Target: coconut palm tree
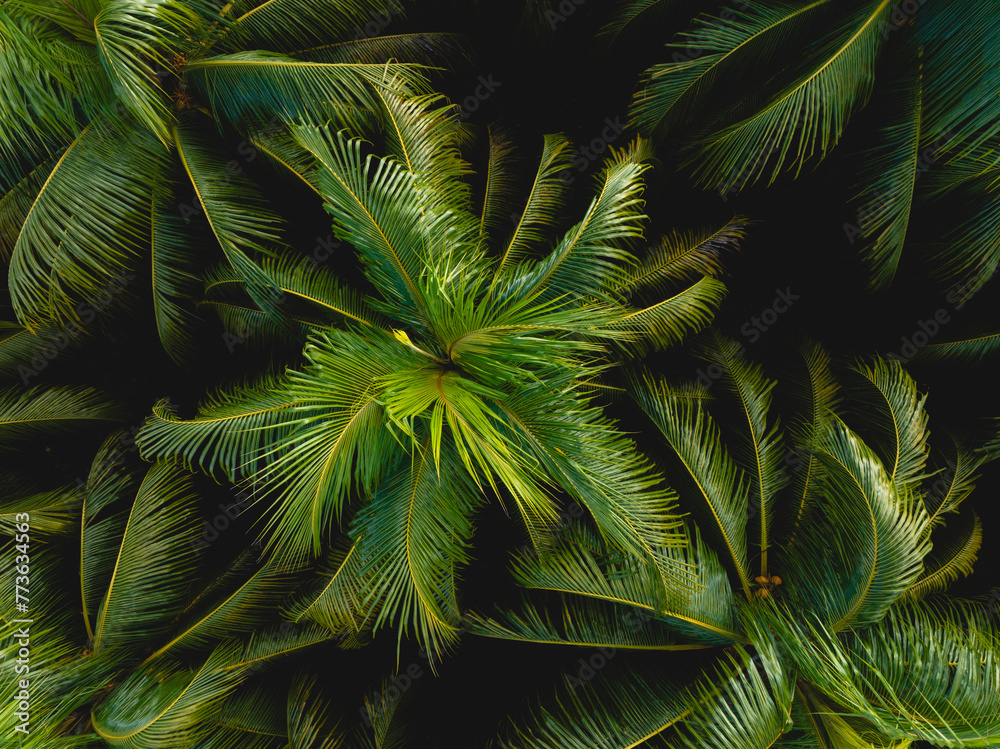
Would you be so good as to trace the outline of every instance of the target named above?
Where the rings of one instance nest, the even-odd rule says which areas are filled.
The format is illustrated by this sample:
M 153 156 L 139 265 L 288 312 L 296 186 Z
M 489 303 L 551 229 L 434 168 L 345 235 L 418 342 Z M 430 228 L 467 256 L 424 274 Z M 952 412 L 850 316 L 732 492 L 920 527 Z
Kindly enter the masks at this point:
M 645 71 L 630 116 L 639 131 L 659 139 L 669 136 L 698 184 L 728 194 L 762 181 L 772 183 L 785 171 L 797 176 L 806 165 L 819 163 L 838 144 L 853 118 L 867 106 L 871 132 L 856 136 L 864 159 L 853 194 L 842 198 L 858 212 L 843 226 L 851 243 L 861 248 L 872 288 L 885 288 L 896 276 L 905 245 L 921 245 L 934 273 L 943 283 L 964 285 L 964 294 L 976 293 L 994 274 L 1000 262 L 997 243 L 996 140 L 999 135 L 996 98 L 997 74 L 994 39 L 1000 25 L 996 3 L 975 1 L 964 5 L 880 0 L 840 3 L 820 0 L 813 2 L 747 2 L 696 17 L 690 28 L 666 46 L 668 59 Z M 612 40 L 670 5 L 659 0 L 624 3 L 605 30 Z
M 656 746 L 715 747 L 903 747 L 920 738 L 938 746 L 987 746 L 1000 738 L 998 693 L 1000 641 L 985 605 L 938 594 L 971 569 L 982 540 L 982 527 L 975 513 L 962 508 L 979 468 L 993 453 L 959 446 L 948 471 L 931 486 L 925 397 L 898 363 L 878 359 L 850 367 L 851 397 L 841 400 L 828 355 L 814 343 L 803 349 L 808 378 L 794 391 L 802 406 L 787 429 L 781 430 L 771 404 L 774 382 L 739 354 L 736 342 L 713 332 L 701 353 L 721 370 L 720 383 L 742 417 L 730 442 L 708 412 L 713 403 L 648 373 L 632 372 L 630 390 L 663 440 L 670 474 L 693 518 L 686 557 L 698 571 L 701 588 L 689 594 L 665 588 L 647 560 L 617 556 L 584 523 L 571 526 L 548 556 L 519 555 L 513 562 L 518 583 L 536 593 L 520 610 L 473 616 L 471 632 L 490 637 L 589 648 L 569 672 L 559 701 L 512 725 L 504 739 L 514 746 L 615 747 Z M 663 651 L 703 650 L 690 676 L 680 673 Z M 628 659 L 631 651 L 643 651 L 642 661 Z
M 655 488 L 658 478 L 632 444 L 600 410 L 601 372 L 621 357 L 675 343 L 706 324 L 723 295 L 718 253 L 743 235 L 740 221 L 710 233 L 670 236 L 638 263 L 625 245 L 641 237 L 641 193 L 646 151 L 642 141 L 614 154 L 603 171 L 587 211 L 551 246 L 546 237 L 566 199 L 558 174 L 567 166 L 568 140 L 548 135 L 526 206 L 510 226 L 508 148 L 494 138 L 484 199 L 474 209 L 458 150 L 453 111 L 435 97 L 409 99 L 385 95 L 389 157 L 367 155 L 361 141 L 326 127 L 298 127 L 294 136 L 314 157 L 318 185 L 338 238 L 353 245 L 373 294 L 349 294 L 329 276 L 287 265 L 264 266 L 300 312 L 293 322 L 313 329 L 304 348 L 306 367 L 223 390 L 203 404 L 194 419 L 180 420 L 165 403 L 158 406 L 137 438 L 145 458 L 178 460 L 231 480 L 245 480 L 272 503 L 269 549 L 294 560 L 328 551 L 336 583 L 302 606 L 317 621 L 350 621 L 356 627 L 396 622 L 401 637 L 413 627 L 422 645 L 437 655 L 457 640 L 459 617 L 456 576 L 468 559 L 476 511 L 489 496 L 514 509 L 533 549 L 544 552 L 565 495 L 585 507 L 610 545 L 642 556 L 678 542 L 672 495 Z M 224 268 L 208 295 L 244 293 L 246 331 L 264 321 L 234 276 Z M 671 559 L 658 556 L 665 581 L 685 575 Z
M 44 327 L 51 322 L 59 330 L 89 322 L 81 319 L 110 282 L 125 280 L 115 306 L 142 298 L 151 303 L 162 344 L 176 361 L 191 359 L 194 313 L 191 300 L 198 297 L 204 258 L 222 257 L 245 282 L 258 303 L 273 312 L 274 284 L 256 261 L 280 255 L 283 223 L 249 173 L 247 165 L 259 155 L 283 169 L 296 163 L 286 128 L 291 123 L 333 123 L 371 126 L 382 90 L 419 91 L 427 86 L 419 67 L 455 47 L 454 35 L 405 34 L 382 37 L 360 33 L 384 7 L 378 2 L 214 2 L 166 0 L 138 4 L 108 0 L 40 0 L 0 3 L 0 252 L 10 261 L 9 290 L 19 325 L 43 344 L 51 337 Z

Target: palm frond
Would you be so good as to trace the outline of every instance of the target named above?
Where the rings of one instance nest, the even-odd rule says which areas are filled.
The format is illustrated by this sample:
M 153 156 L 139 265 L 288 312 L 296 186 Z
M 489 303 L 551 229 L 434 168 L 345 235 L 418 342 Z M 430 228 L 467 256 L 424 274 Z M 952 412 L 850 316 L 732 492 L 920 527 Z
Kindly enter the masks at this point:
M 859 422 L 870 429 L 869 442 L 881 459 L 898 495 L 903 498 L 910 492 L 917 490 L 925 476 L 924 472 L 928 456 L 927 437 L 927 414 L 924 408 L 926 395 L 920 396 L 915 382 L 898 361 L 876 358 L 870 366 L 859 361 L 853 369 L 864 378 L 863 389 L 855 390 L 854 402 L 867 408 L 857 408 Z
M 190 470 L 201 470 L 213 476 L 224 475 L 232 482 L 248 476 L 264 465 L 259 456 L 268 445 L 285 439 L 294 428 L 294 422 L 300 415 L 294 409 L 295 403 L 285 394 L 281 378 L 269 373 L 253 381 L 235 384 L 209 395 L 199 407 L 197 416 L 189 420 L 180 420 L 166 399 L 156 404 L 136 438 L 142 457 L 150 461 L 167 460 L 179 462 Z
M 647 374 L 630 374 L 629 390 L 641 408 L 652 421 L 683 466 L 684 473 L 679 482 L 684 490 L 682 498 L 689 497 L 709 537 L 718 542 L 723 550 L 722 556 L 728 568 L 738 577 L 746 596 L 750 597 L 750 570 L 747 557 L 747 523 L 751 480 L 732 459 L 722 442 L 720 431 L 700 401 L 670 397 L 672 392 L 662 380 L 654 380 Z
M 304 122 L 318 125 L 332 120 L 339 126 L 358 126 L 371 121 L 371 113 L 377 109 L 377 101 L 373 94 L 374 88 L 387 88 L 391 80 L 406 87 L 399 91 L 404 94 L 422 92 L 427 87 L 416 65 L 397 63 L 372 64 L 307 62 L 276 53 L 256 50 L 191 60 L 183 69 L 184 79 L 196 94 L 208 104 L 217 119 L 234 123 L 251 119 L 267 121 L 274 115 L 284 122 Z
M 166 67 L 172 63 L 171 57 L 182 50 L 176 40 L 192 34 L 202 19 L 189 5 L 173 0 L 156 0 L 139 4 L 121 0 L 109 0 L 93 19 L 93 30 L 98 54 L 112 84 L 117 98 L 136 119 L 166 145 L 170 143 L 170 126 L 172 118 L 166 94 L 157 82 L 154 70 L 155 66 Z
M 779 3 L 752 6 L 714 16 L 701 15 L 692 30 L 684 33 L 681 41 L 668 45 L 668 49 L 676 49 L 673 62 L 656 64 L 645 72 L 632 106 L 631 119 L 641 132 L 660 136 L 697 113 L 717 81 L 740 73 L 752 61 L 755 70 L 765 69 L 789 46 L 791 41 L 810 28 L 823 14 L 830 0 L 817 0 L 806 5 Z M 640 17 L 646 9 L 655 7 L 659 0 L 645 0 L 631 4 L 616 18 L 617 24 Z
M 163 179 L 166 167 L 166 152 L 150 134 L 127 125 L 96 121 L 84 128 L 59 158 L 28 210 L 13 250 L 9 284 L 13 305 L 20 321 L 32 329 L 48 319 L 79 322 L 81 302 L 103 302 L 104 295 L 121 295 L 126 289 L 136 257 L 144 253 L 149 232 L 149 202 L 153 186 Z
M 789 569 L 797 572 L 787 581 L 792 596 L 818 614 L 834 631 L 878 621 L 921 574 L 924 558 L 930 549 L 927 531 L 928 517 L 921 503 L 913 502 L 911 497 L 897 492 L 888 472 L 873 452 L 837 418 L 833 417 L 817 442 L 817 454 L 823 466 L 823 517 L 802 530 L 802 540 L 792 551 Z
M 413 32 L 406 33 L 356 37 L 348 40 L 289 51 L 289 56 L 310 62 L 381 64 L 391 60 L 428 66 L 453 67 L 461 61 L 467 60 L 467 39 L 459 34 L 444 32 Z
M 210 734 L 214 726 L 213 716 L 217 714 L 223 702 L 245 677 L 245 670 L 224 668 L 238 657 L 240 651 L 238 643 L 226 643 L 216 648 L 200 666 L 192 670 L 183 669 L 173 662 L 160 660 L 135 671 L 92 711 L 93 728 L 107 744 L 132 749 L 152 749 L 167 746 L 199 746 Z
M 491 124 L 487 129 L 488 149 L 488 158 L 485 175 L 485 184 L 479 222 L 479 237 L 487 237 L 506 228 L 508 222 L 513 219 L 516 195 L 513 178 L 516 151 L 511 134 L 507 129 Z
M 866 3 L 846 15 L 826 37 L 804 72 L 749 115 L 698 140 L 685 163 L 694 165 L 694 174 L 698 183 L 726 190 L 752 184 L 770 173 L 769 182 L 773 182 L 784 169 L 796 168 L 796 175 L 806 161 L 816 156 L 821 159 L 839 141 L 851 113 L 865 104 L 871 91 L 874 65 L 883 42 L 883 29 L 894 7 L 891 0 L 881 0 L 876 7 Z
M 922 497 L 929 516 L 931 528 L 944 522 L 942 515 L 955 512 L 972 491 L 978 477 L 977 470 L 989 460 L 988 456 L 971 449 L 965 440 L 949 434 L 952 450 L 944 456 L 944 466 L 943 470 L 929 477 L 922 493 Z M 931 480 L 936 474 L 937 478 L 932 483 Z
M 671 0 L 627 0 L 621 2 L 609 21 L 605 23 L 600 32 L 609 48 L 625 35 L 627 39 L 628 32 L 640 24 L 659 21 L 671 4 Z
M 192 205 L 185 205 L 185 223 L 190 223 L 192 215 L 202 214 L 230 265 L 246 281 L 248 292 L 259 306 L 268 313 L 275 311 L 277 293 L 273 282 L 254 260 L 274 253 L 271 244 L 279 240 L 283 221 L 268 205 L 256 187 L 246 175 L 228 170 L 220 152 L 202 129 L 188 125 L 174 127 L 172 131 L 177 153 L 193 190 Z
M 290 749 L 337 749 L 344 746 L 345 736 L 339 725 L 339 720 L 332 720 L 331 702 L 324 697 L 318 688 L 316 677 L 299 674 L 293 680 L 288 696 L 286 711 Z
M 400 641 L 412 628 L 418 640 L 428 653 L 432 667 L 459 638 L 459 611 L 456 588 L 457 569 L 469 561 L 468 548 L 472 532 L 471 514 L 483 501 L 482 494 L 459 459 L 451 442 L 447 443 L 435 459 L 428 440 L 421 439 L 420 447 L 412 449 L 411 460 L 404 462 L 375 488 L 371 502 L 360 509 L 349 531 L 359 539 L 359 550 L 363 565 L 360 573 L 370 575 L 365 605 L 379 607 L 376 627 L 384 621 L 398 622 Z
M 777 418 L 769 415 L 773 389 L 777 382 L 765 376 L 761 366 L 746 359 L 741 354 L 741 345 L 713 330 L 702 350 L 703 355 L 721 369 L 721 385 L 739 402 L 741 415 L 736 433 L 734 458 L 750 479 L 750 494 L 747 500 L 756 512 L 751 524 L 757 528 L 751 533 L 760 549 L 761 575 L 768 576 L 768 549 L 774 540 L 773 523 L 776 497 L 788 481 L 783 469 L 784 450 Z
M 69 429 L 80 430 L 109 426 L 125 420 L 126 413 L 123 404 L 90 387 L 48 386 L 37 386 L 27 389 L 17 386 L 0 390 L 0 439 L 4 449 L 11 449 L 15 443 L 45 435 L 64 432 Z
M 188 543 L 196 533 L 195 496 L 188 474 L 175 467 L 159 464 L 149 469 L 139 486 L 121 539 L 108 586 L 95 618 L 93 638 L 95 651 L 116 644 L 148 643 L 169 630 L 171 614 L 181 610 L 184 597 L 193 581 L 196 560 L 189 552 Z M 149 591 L 157 591 L 154 598 Z
M 717 278 L 722 272 L 721 256 L 726 252 L 738 250 L 741 241 L 745 238 L 749 220 L 742 216 L 737 215 L 721 227 L 713 229 L 701 229 L 687 232 L 675 230 L 661 237 L 656 246 L 649 250 L 638 264 L 627 269 L 621 283 L 616 289 L 623 297 L 628 298 L 635 294 L 655 293 L 684 279 L 702 276 Z
M 38 195 L 59 159 L 58 154 L 42 159 L 24 175 L 18 175 L 17 181 L 11 185 L 0 198 L 0 256 L 9 261 L 22 227 Z
M 889 114 L 880 134 L 881 142 L 865 154 L 865 165 L 859 176 L 857 192 L 851 203 L 863 206 L 860 228 L 866 238 L 861 253 L 869 270 L 869 286 L 874 289 L 887 287 L 896 275 L 907 235 L 913 206 L 916 182 L 920 174 L 923 108 L 922 78 L 914 71 L 894 83 L 886 95 L 885 109 Z
M 43 536 L 64 534 L 74 530 L 79 520 L 80 493 L 77 485 L 45 489 L 39 487 L 31 477 L 25 474 L 5 471 L 0 478 L 0 536 L 15 536 L 18 523 L 17 515 L 30 514 L 31 533 Z
M 821 499 L 819 491 L 822 464 L 812 449 L 823 430 L 828 417 L 834 413 L 839 403 L 838 394 L 840 387 L 833 375 L 830 366 L 831 359 L 829 354 L 817 341 L 805 340 L 797 349 L 805 367 L 805 376 L 792 378 L 789 392 L 796 402 L 797 414 L 790 422 L 788 432 L 796 449 L 799 465 L 791 480 L 790 501 L 786 505 L 782 502 L 781 509 L 785 516 L 784 529 L 789 547 L 795 544 L 800 527 L 817 507 Z
M 541 556 L 530 552 L 514 557 L 512 574 L 520 585 L 527 588 L 580 596 L 587 600 L 626 607 L 663 622 L 691 642 L 708 645 L 726 644 L 743 639 L 734 616 L 732 592 L 724 569 L 716 556 L 702 541 L 699 533 L 681 550 L 658 550 L 658 555 L 672 557 L 672 563 L 686 566 L 688 576 L 686 589 L 677 585 L 665 586 L 655 560 L 616 555 L 577 524 L 564 531 L 559 542 Z
M 544 135 L 543 150 L 529 194 L 512 233 L 505 243 L 497 271 L 498 275 L 504 272 L 508 265 L 519 260 L 529 252 L 535 250 L 546 238 L 545 232 L 555 223 L 563 209 L 567 186 L 559 176 L 572 164 L 570 157 L 571 143 L 564 135 Z
M 953 520 L 946 528 L 939 529 L 932 538 L 933 550 L 924 563 L 924 569 L 920 576 L 908 589 L 905 598 L 911 600 L 922 598 L 933 593 L 945 591 L 958 577 L 971 575 L 983 538 L 982 523 L 974 511 L 969 510 Z
M 967 337 L 957 340 L 933 342 L 919 348 L 911 360 L 932 363 L 950 363 L 973 364 L 980 362 L 987 357 L 994 356 L 1000 351 L 1000 332 L 991 331 L 985 334 Z
M 57 355 L 65 355 L 78 349 L 85 340 L 76 329 L 69 326 L 63 327 L 55 323 L 43 323 L 34 332 L 19 324 L 0 321 L 0 377 L 7 378 L 19 377 L 25 386 L 43 369 L 48 360 Z
M 227 49 L 270 49 L 285 52 L 301 48 L 303 44 L 324 43 L 332 39 L 349 38 L 372 19 L 376 5 L 358 0 L 318 0 L 305 5 L 295 0 L 256 0 L 245 2 L 235 2 L 231 21 L 221 43 Z M 400 2 L 388 6 L 402 15 L 404 9 Z
M 643 174 L 650 166 L 644 163 L 651 154 L 648 141 L 638 140 L 621 150 L 610 149 L 611 155 L 598 180 L 597 196 L 591 202 L 582 220 L 567 232 L 548 256 L 528 266 L 516 292 L 518 297 L 523 298 L 543 290 L 548 299 L 566 294 L 574 298 L 602 295 L 607 289 L 616 287 L 621 270 L 620 264 L 632 258 L 620 245 L 622 241 L 641 236 L 641 222 L 645 217 L 642 211 Z

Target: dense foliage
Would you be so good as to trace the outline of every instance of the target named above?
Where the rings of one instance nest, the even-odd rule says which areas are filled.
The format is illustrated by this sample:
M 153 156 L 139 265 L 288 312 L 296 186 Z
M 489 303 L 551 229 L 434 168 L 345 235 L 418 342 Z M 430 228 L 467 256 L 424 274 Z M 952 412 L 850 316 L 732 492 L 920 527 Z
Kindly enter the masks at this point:
M 481 3 L 453 12 L 367 0 L 0 0 L 0 250 L 9 268 L 0 324 L 0 611 L 4 684 L 0 729 L 10 746 L 247 749 L 436 746 L 571 747 L 980 747 L 1000 745 L 1000 600 L 990 578 L 992 499 L 1000 440 L 993 357 L 1000 345 L 989 288 L 997 267 L 995 38 L 1000 15 L 990 2 L 752 2 L 695 13 L 690 3 L 648 0 L 599 9 L 589 3 L 528 0 L 502 15 L 510 35 L 496 48 L 487 42 L 502 16 Z M 517 110 L 516 98 L 570 50 L 580 79 L 541 91 L 548 108 Z M 562 95 L 597 128 L 578 136 L 549 132 L 583 127 L 558 105 Z M 522 78 L 490 73 L 489 64 L 521 54 Z M 624 119 L 600 107 L 605 86 L 623 95 Z M 826 242 L 830 215 L 859 208 Z M 608 78 L 586 80 L 586 65 L 603 67 Z M 925 294 L 946 302 L 927 316 Z

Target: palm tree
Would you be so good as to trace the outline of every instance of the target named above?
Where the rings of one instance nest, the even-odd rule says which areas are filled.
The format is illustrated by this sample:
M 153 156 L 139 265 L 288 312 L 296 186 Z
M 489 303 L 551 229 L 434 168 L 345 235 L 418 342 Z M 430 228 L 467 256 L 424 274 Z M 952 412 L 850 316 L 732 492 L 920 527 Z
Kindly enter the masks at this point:
M 264 266 L 287 295 L 309 305 L 293 322 L 313 328 L 303 351 L 307 366 L 221 391 L 202 405 L 194 419 L 182 420 L 160 403 L 137 438 L 144 457 L 177 460 L 231 480 L 245 480 L 273 504 L 269 543 L 279 557 L 297 560 L 328 550 L 335 581 L 296 611 L 320 622 L 349 622 L 358 629 L 393 621 L 402 636 L 412 627 L 422 645 L 437 656 L 459 636 L 458 572 L 468 560 L 476 511 L 489 496 L 515 508 L 532 548 L 544 553 L 557 518 L 561 492 L 587 509 L 610 545 L 641 556 L 678 542 L 672 495 L 656 489 L 657 475 L 599 408 L 600 373 L 621 356 L 672 344 L 706 324 L 723 295 L 718 254 L 743 234 L 739 220 L 715 232 L 671 236 L 638 264 L 624 243 L 640 238 L 644 143 L 637 143 L 613 155 L 599 178 L 594 198 L 579 221 L 543 252 L 565 194 L 557 175 L 567 166 L 568 141 L 548 135 L 525 209 L 510 229 L 508 148 L 494 136 L 483 204 L 473 209 L 451 111 L 435 97 L 409 99 L 386 95 L 388 158 L 365 154 L 362 142 L 326 127 L 298 127 L 294 136 L 315 158 L 319 188 L 339 238 L 352 244 L 374 294 L 349 294 L 329 276 L 289 266 Z M 244 300 L 246 330 L 264 324 L 263 311 Z M 661 557 L 664 580 L 683 577 L 682 570 Z M 224 280 L 237 294 L 241 283 L 229 274 Z
M 257 303 L 274 313 L 274 284 L 256 261 L 282 251 L 282 221 L 248 173 L 247 165 L 260 154 L 281 170 L 295 167 L 297 157 L 286 128 L 290 123 L 334 123 L 372 126 L 384 90 L 417 92 L 427 87 L 419 66 L 456 47 L 453 34 L 405 34 L 370 38 L 358 32 L 383 8 L 378 2 L 302 2 L 298 0 L 216 3 L 199 0 L 161 0 L 139 4 L 97 0 L 0 3 L 0 249 L 10 261 L 9 290 L 20 327 L 18 345 L 43 345 L 53 331 L 80 325 L 83 312 L 110 282 L 127 278 L 115 306 L 143 297 L 150 301 L 165 350 L 177 361 L 191 360 L 195 300 L 205 257 L 220 256 L 244 280 Z M 144 268 L 144 285 L 128 283 Z M 413 63 L 385 62 L 396 57 Z
M 683 557 L 696 567 L 702 587 L 690 594 L 664 587 L 650 560 L 617 556 L 583 523 L 570 528 L 550 555 L 515 557 L 514 576 L 528 590 L 559 594 L 559 599 L 526 598 L 522 610 L 472 616 L 472 633 L 511 640 L 587 647 L 557 703 L 512 726 L 506 740 L 516 747 L 624 747 L 647 746 L 728 747 L 903 747 L 920 738 L 942 747 L 984 746 L 999 740 L 1000 642 L 985 606 L 938 594 L 971 569 L 983 537 L 977 514 L 962 508 L 980 466 L 995 454 L 959 445 L 950 470 L 931 488 L 925 397 L 898 363 L 878 359 L 852 366 L 850 408 L 841 400 L 828 355 L 814 343 L 803 350 L 808 377 L 793 392 L 801 407 L 788 428 L 781 431 L 771 403 L 775 382 L 739 354 L 737 343 L 713 332 L 703 344 L 702 354 L 722 370 L 720 383 L 742 417 L 729 445 L 709 412 L 710 398 L 646 373 L 632 372 L 629 389 L 663 440 L 682 501 L 695 519 Z M 663 651 L 703 649 L 706 657 L 691 678 L 676 675 Z M 621 669 L 629 651 L 643 651 L 644 660 Z
M 994 40 L 1000 21 L 995 3 L 977 0 L 963 5 L 883 0 L 842 3 L 820 0 L 812 2 L 753 2 L 701 15 L 668 46 L 669 59 L 646 70 L 630 115 L 638 131 L 660 139 L 669 135 L 698 184 L 724 193 L 737 192 L 760 181 L 774 182 L 783 171 L 798 175 L 808 163 L 818 163 L 839 143 L 853 117 L 867 106 L 877 130 L 858 136 L 865 165 L 857 176 L 854 195 L 843 195 L 843 201 L 858 209 L 858 218 L 844 225 L 851 244 L 860 243 L 872 288 L 885 288 L 897 274 L 904 246 L 922 244 L 934 274 L 946 284 L 963 283 L 963 294 L 976 293 L 998 268 L 996 167 L 997 111 L 997 67 Z M 626 2 L 605 29 L 612 40 L 667 6 L 661 0 Z M 918 222 L 920 215 L 934 215 L 933 221 Z M 942 214 L 956 217 L 942 223 Z

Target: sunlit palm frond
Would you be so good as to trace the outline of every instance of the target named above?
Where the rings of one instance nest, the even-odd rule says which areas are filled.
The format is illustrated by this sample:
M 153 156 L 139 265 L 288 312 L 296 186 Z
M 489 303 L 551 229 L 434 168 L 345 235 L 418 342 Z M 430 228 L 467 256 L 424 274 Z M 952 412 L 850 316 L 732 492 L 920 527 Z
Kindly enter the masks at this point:
M 943 592 L 960 577 L 972 574 L 975 561 L 983 539 L 983 528 L 979 517 L 974 511 L 968 510 L 951 520 L 946 528 L 939 528 L 932 537 L 933 548 L 930 554 L 924 561 L 924 569 L 919 578 L 911 585 L 906 594 L 907 599 L 918 599 L 937 592 Z
M 796 572 L 786 581 L 794 600 L 801 602 L 819 615 L 835 631 L 877 621 L 921 574 L 924 558 L 930 549 L 927 532 L 928 517 L 922 503 L 914 502 L 907 491 L 901 497 L 879 458 L 837 418 L 833 416 L 817 442 L 816 450 L 823 467 L 822 519 L 816 518 L 802 533 L 802 540 L 792 551 L 789 569 Z
M 870 445 L 880 457 L 900 499 L 905 499 L 908 493 L 917 491 L 923 478 L 929 452 L 927 441 L 929 433 L 927 427 L 928 418 L 924 406 L 927 396 L 919 393 L 915 382 L 898 361 L 876 358 L 870 366 L 859 361 L 854 370 L 864 378 L 862 388 L 853 391 L 853 402 L 857 404 L 857 421 L 863 426 Z
M 738 250 L 741 242 L 745 238 L 749 220 L 742 216 L 736 216 L 719 228 L 688 231 L 673 231 L 663 236 L 656 245 L 648 250 L 638 264 L 626 270 L 622 284 L 616 289 L 623 297 L 630 297 L 635 294 L 655 293 L 682 280 L 702 276 L 717 278 L 722 271 L 721 257 L 723 253 Z
M 119 549 L 112 568 L 109 583 L 95 617 L 93 635 L 94 651 L 115 644 L 148 644 L 169 630 L 171 616 L 182 609 L 184 598 L 193 582 L 197 559 L 189 552 L 189 543 L 196 533 L 195 496 L 189 474 L 178 468 L 159 463 L 149 469 L 139 485 L 121 539 L 114 539 Z
M 798 468 L 792 475 L 788 502 L 783 502 L 778 506 L 784 517 L 783 530 L 789 546 L 795 544 L 801 526 L 814 511 L 821 499 L 819 481 L 823 466 L 812 449 L 821 433 L 828 418 L 838 407 L 840 386 L 834 377 L 830 368 L 831 359 L 829 354 L 818 342 L 806 340 L 797 348 L 805 369 L 804 376 L 790 378 L 789 392 L 796 405 L 797 413 L 789 422 L 788 433 L 796 451 L 793 459 Z
M 231 642 L 220 645 L 196 668 L 186 669 L 171 661 L 161 659 L 135 671 L 92 711 L 93 728 L 107 744 L 132 749 L 158 749 L 165 746 L 197 746 L 211 734 L 214 724 L 213 718 L 225 700 L 245 677 L 245 669 L 225 669 L 240 655 L 239 643 Z
M 611 151 L 608 162 L 598 179 L 597 197 L 592 200 L 582 220 L 567 232 L 548 256 L 526 266 L 515 295 L 522 298 L 542 291 L 548 299 L 568 293 L 573 298 L 604 295 L 607 289 L 616 287 L 624 263 L 632 258 L 621 243 L 641 236 L 643 175 L 650 165 L 643 163 L 652 155 L 648 141 L 638 140 L 625 148 Z
M 351 38 L 361 28 L 373 19 L 373 14 L 382 8 L 372 3 L 359 0 L 316 0 L 305 4 L 297 0 L 241 0 L 234 4 L 229 16 L 231 22 L 221 42 L 222 48 L 233 51 L 244 49 L 266 49 L 288 52 L 312 43 L 321 44 L 333 39 Z M 388 5 L 401 15 L 404 9 L 400 2 Z
M 179 419 L 167 400 L 157 403 L 136 438 L 142 456 L 148 460 L 169 460 L 178 462 L 192 470 L 200 469 L 211 475 L 222 475 L 233 481 L 247 477 L 262 466 L 259 455 L 265 447 L 286 438 L 300 414 L 293 411 L 294 404 L 285 393 L 280 378 L 274 375 L 266 375 L 256 380 L 233 385 L 209 395 L 199 407 L 198 415 L 188 421 Z

